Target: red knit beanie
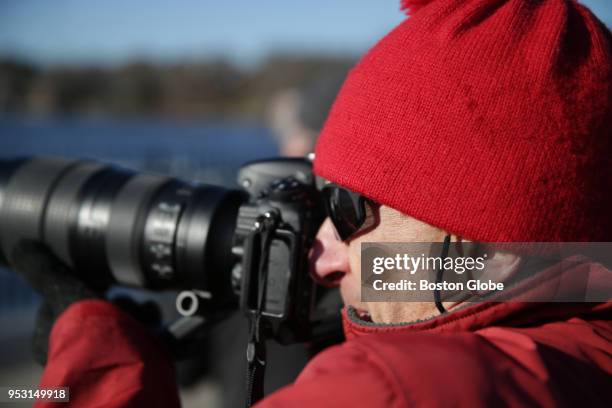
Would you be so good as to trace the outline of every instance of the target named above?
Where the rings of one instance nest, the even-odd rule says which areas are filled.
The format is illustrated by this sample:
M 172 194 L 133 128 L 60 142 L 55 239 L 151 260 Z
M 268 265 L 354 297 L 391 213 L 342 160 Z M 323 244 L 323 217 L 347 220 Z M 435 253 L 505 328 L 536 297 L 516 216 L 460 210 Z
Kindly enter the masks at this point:
M 585 7 L 572 0 L 404 0 L 402 7 L 411 11 L 411 16 L 375 45 L 350 73 L 330 113 L 316 148 L 315 173 L 448 232 L 479 241 L 612 241 L 612 83 L 611 32 Z

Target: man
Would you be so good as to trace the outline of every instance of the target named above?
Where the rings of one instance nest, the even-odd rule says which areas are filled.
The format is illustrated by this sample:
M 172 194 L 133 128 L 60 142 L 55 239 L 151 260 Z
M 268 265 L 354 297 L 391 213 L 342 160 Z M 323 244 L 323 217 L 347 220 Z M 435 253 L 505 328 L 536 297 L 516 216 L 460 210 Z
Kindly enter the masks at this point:
M 353 197 L 365 217 L 351 217 L 358 208 L 337 207 L 323 225 L 312 253 L 312 273 L 327 285 L 339 285 L 347 307 L 343 313 L 347 341 L 322 352 L 309 363 L 295 383 L 262 400 L 260 406 L 344 406 L 391 407 L 418 406 L 609 406 L 612 386 L 612 305 L 608 303 L 557 304 L 512 302 L 467 304 L 451 303 L 366 303 L 360 301 L 360 242 L 442 241 L 449 234 L 454 241 L 517 242 L 612 241 L 612 171 L 611 114 L 612 42 L 609 30 L 581 5 L 572 0 L 423 0 L 403 2 L 412 15 L 377 44 L 351 72 L 337 99 L 317 145 L 315 171 Z M 94 391 L 96 405 L 117 406 L 156 401 L 162 406 L 177 404 L 166 382 L 172 379 L 165 359 L 136 323 L 103 301 L 81 301 L 66 309 L 53 328 L 43 386 L 70 386 L 77 403 L 90 404 L 88 393 Z M 589 265 L 587 273 L 610 273 L 599 265 Z M 519 253 L 503 260 L 515 266 Z
M 327 68 L 324 74 L 317 75 L 297 88 L 284 89 L 274 95 L 266 110 L 266 121 L 278 143 L 279 151 L 282 156 L 297 157 L 303 157 L 312 152 L 319 134 L 323 126 L 328 113 L 341 86 L 347 73 L 348 68 L 341 64 L 339 66 L 333 65 Z

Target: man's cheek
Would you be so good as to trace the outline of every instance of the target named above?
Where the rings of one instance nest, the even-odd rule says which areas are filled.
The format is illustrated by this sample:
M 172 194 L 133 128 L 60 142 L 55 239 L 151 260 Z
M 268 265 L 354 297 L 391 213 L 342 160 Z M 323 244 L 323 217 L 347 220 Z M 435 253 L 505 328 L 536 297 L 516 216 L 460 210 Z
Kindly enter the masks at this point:
M 357 276 L 357 280 L 361 277 L 360 270 L 361 265 L 360 264 L 361 253 L 360 251 L 361 247 L 360 243 L 357 244 L 351 243 L 348 252 L 350 270 L 349 277 L 353 276 Z

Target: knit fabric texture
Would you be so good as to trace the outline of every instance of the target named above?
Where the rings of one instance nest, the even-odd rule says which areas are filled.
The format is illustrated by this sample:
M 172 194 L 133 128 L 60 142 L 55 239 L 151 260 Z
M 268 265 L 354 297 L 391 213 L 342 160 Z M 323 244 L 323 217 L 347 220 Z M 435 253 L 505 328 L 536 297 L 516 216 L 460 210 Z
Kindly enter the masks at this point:
M 585 7 L 571 0 L 420 0 L 401 3 L 411 16 L 389 33 L 362 58 L 347 78 L 333 106 L 317 144 L 314 168 L 318 175 L 446 231 L 472 240 L 502 242 L 612 241 L 612 145 L 611 141 L 612 71 L 612 33 Z

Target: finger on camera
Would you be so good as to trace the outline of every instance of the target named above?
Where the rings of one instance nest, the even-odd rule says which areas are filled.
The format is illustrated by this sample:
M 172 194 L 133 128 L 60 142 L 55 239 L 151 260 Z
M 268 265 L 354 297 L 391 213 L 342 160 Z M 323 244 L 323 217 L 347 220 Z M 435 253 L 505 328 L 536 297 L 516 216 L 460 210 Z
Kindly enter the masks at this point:
M 17 244 L 13 250 L 10 258 L 12 268 L 18 273 L 23 276 L 32 287 L 37 290 L 43 292 L 48 284 L 57 284 L 58 279 L 61 281 L 69 278 L 71 274 L 70 270 L 58 259 L 54 256 L 44 244 L 36 241 L 24 240 Z
M 43 366 L 47 363 L 49 337 L 54 323 L 57 318 L 57 314 L 53 307 L 48 302 L 44 301 L 39 308 L 37 315 L 35 328 L 32 340 L 32 351 L 34 359 L 36 362 Z

